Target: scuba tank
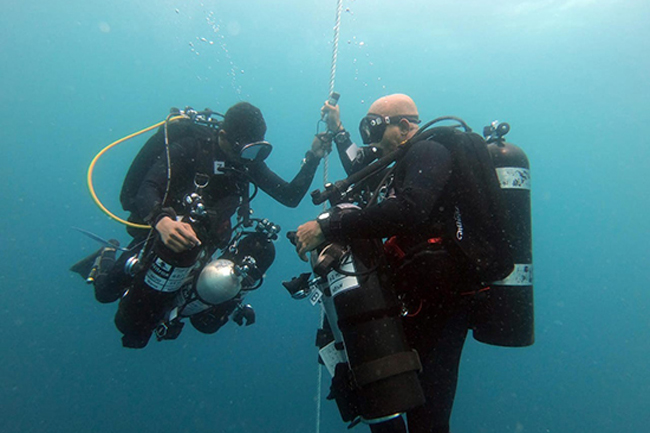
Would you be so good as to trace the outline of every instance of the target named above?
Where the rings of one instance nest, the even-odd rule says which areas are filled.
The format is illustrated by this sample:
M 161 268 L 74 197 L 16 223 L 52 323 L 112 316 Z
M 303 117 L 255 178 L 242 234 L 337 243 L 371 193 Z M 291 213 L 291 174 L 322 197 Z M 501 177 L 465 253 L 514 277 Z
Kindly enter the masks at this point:
M 330 397 L 336 401 L 343 420 L 355 423 L 361 421 L 371 424 L 379 423 L 398 417 L 403 413 L 424 403 L 424 396 L 417 375 L 421 368 L 418 354 L 408 346 L 403 330 L 400 315 L 401 307 L 392 287 L 389 277 L 384 270 L 385 258 L 380 240 L 353 239 L 346 245 L 331 243 L 319 249 L 317 255 L 312 254 L 312 268 L 318 278 L 311 282 L 312 289 L 300 290 L 298 282 L 305 282 L 304 275 L 292 282 L 282 283 L 295 296 L 317 290 L 323 295 L 321 301 L 330 327 L 334 336 L 334 341 L 320 352 L 322 361 L 331 360 L 336 364 L 328 366 L 330 372 L 334 371 Z M 334 217 L 357 207 L 349 204 L 341 204 L 320 215 L 319 219 Z M 321 298 L 319 293 L 313 298 Z
M 264 273 L 268 270 L 275 258 L 275 248 L 271 240 L 263 233 L 258 232 L 246 235 L 237 240 L 223 255 L 207 264 L 201 271 L 188 289 L 181 292 L 175 302 L 179 306 L 178 317 L 189 317 L 199 313 L 213 306 L 221 304 L 238 296 L 243 290 L 248 291 L 253 290 L 261 285 Z
M 203 247 L 199 245 L 189 250 L 179 253 L 174 252 L 164 245 L 157 233 L 152 247 L 149 251 L 146 242 L 138 255 L 128 259 L 125 265 L 125 272 L 134 277 L 131 286 L 122 297 L 115 319 L 115 325 L 124 335 L 122 339 L 124 347 L 139 348 L 145 347 L 156 326 L 164 316 L 166 307 L 174 297 L 186 280 L 204 252 Z M 195 231 L 208 216 L 201 197 L 197 191 L 184 197 L 187 213 L 181 221 L 194 225 Z
M 473 335 L 476 340 L 493 345 L 519 347 L 532 345 L 534 341 L 533 270 L 532 257 L 531 188 L 528 158 L 522 149 L 505 141 L 504 137 L 511 129 L 507 123 L 494 122 L 483 129 L 488 145 L 488 149 L 498 177 L 506 210 L 505 214 L 504 227 L 509 239 L 510 248 L 515 264 L 514 269 L 506 278 L 490 283 L 490 289 L 479 294 L 473 315 Z
M 150 266 L 144 275 L 144 284 L 149 288 L 156 291 L 168 293 L 178 291 L 191 270 L 198 260 L 203 248 L 199 245 L 191 249 L 178 253 L 171 250 L 163 243 L 158 235 L 154 241 L 153 252 Z M 197 225 L 207 217 L 207 213 L 201 197 L 196 191 L 184 197 L 184 203 L 189 214 L 185 216 L 180 221 L 193 225 Z
M 181 253 L 176 253 L 167 248 L 159 238 L 154 242 L 152 263 L 144 276 L 144 284 L 152 290 L 169 293 L 178 291 L 194 265 L 197 261 L 201 250 L 200 245 Z

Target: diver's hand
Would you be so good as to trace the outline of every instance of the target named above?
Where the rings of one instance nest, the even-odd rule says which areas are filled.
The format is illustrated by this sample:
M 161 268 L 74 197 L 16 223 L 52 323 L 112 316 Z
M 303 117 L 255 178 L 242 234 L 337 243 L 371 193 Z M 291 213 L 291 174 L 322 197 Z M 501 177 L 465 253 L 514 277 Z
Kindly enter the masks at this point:
M 331 140 L 329 134 L 325 133 L 320 133 L 315 136 L 311 146 L 311 151 L 318 159 L 323 158 L 326 154 L 330 153 L 332 149 L 332 145 Z
M 331 105 L 326 101 L 321 109 L 321 115 L 326 117 L 326 121 L 328 126 L 328 130 L 334 133 L 338 133 L 344 129 L 342 124 L 340 120 L 340 109 L 339 105 Z
M 307 261 L 306 253 L 315 249 L 325 241 L 325 238 L 318 222 L 314 221 L 310 221 L 298 227 L 295 238 L 296 242 L 296 249 L 299 256 L 303 261 Z
M 190 224 L 172 219 L 169 217 L 164 217 L 156 224 L 155 228 L 159 233 L 164 244 L 173 251 L 179 253 L 193 248 L 201 243 Z

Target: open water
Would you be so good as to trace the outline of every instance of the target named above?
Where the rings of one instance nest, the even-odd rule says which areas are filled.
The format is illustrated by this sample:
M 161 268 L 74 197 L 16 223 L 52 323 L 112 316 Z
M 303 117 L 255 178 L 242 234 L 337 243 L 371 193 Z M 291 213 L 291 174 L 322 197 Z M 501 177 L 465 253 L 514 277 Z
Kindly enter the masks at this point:
M 316 431 L 317 373 L 314 333 L 319 313 L 307 302 L 292 301 L 279 282 L 306 270 L 283 237 L 277 244 L 278 256 L 261 290 L 248 297 L 258 313 L 258 324 L 242 329 L 231 323 L 210 337 L 187 327 L 177 341 L 150 344 L 144 351 L 124 350 L 111 320 L 117 305 L 96 304 L 90 288 L 67 268 L 98 246 L 70 228 L 79 227 L 127 242 L 123 228 L 109 219 L 91 202 L 85 183 L 86 168 L 95 154 L 108 143 L 164 119 L 171 106 L 223 110 L 243 99 L 261 107 L 269 127 L 267 137 L 275 147 L 268 164 L 287 179 L 294 175 L 315 131 L 321 105 L 328 95 L 336 1 L 114 0 L 100 3 L 76 0 L 3 0 L 0 18 L 0 199 L 4 206 L 0 223 L 0 432 L 121 432 L 300 433 Z M 650 3 L 640 0 L 363 1 L 344 0 L 336 80 L 344 122 L 352 132 L 374 98 L 391 93 L 408 93 L 416 100 L 423 120 L 447 114 L 463 117 L 476 131 L 496 119 L 512 124 L 509 140 L 526 150 L 532 165 L 537 342 L 526 349 L 495 348 L 467 340 L 452 425 L 454 433 L 648 432 L 650 376 L 649 214 L 650 36 Z M 108 207 L 119 212 L 118 193 L 125 172 L 144 139 L 127 142 L 101 159 L 95 174 L 97 191 Z M 297 210 L 289 210 L 263 196 L 253 201 L 255 211 L 290 230 L 318 213 L 307 197 Z M 321 433 L 346 431 L 333 402 L 322 402 Z M 343 172 L 332 157 L 329 180 L 340 178 Z M 320 170 L 313 187 L 322 185 Z

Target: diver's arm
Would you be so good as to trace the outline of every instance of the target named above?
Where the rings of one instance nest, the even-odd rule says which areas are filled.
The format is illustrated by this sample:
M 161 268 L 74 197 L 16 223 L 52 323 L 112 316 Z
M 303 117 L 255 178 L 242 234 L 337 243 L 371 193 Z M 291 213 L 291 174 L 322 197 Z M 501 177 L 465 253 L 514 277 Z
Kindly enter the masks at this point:
M 294 208 L 297 207 L 311 185 L 314 176 L 320 160 L 308 151 L 301 168 L 291 182 L 287 182 L 275 173 L 263 162 L 251 166 L 250 174 L 257 186 L 283 205 Z
M 345 171 L 348 176 L 358 171 L 373 162 L 377 157 L 375 148 L 368 146 L 364 146 L 360 147 L 353 143 L 348 132 L 343 129 L 333 136 L 335 141 L 339 158 Z
M 360 147 L 351 141 L 350 134 L 344 127 L 340 119 L 340 105 L 330 105 L 327 100 L 321 109 L 321 114 L 326 120 L 328 130 L 332 136 L 333 140 L 336 144 L 337 150 L 341 163 L 345 171 L 348 176 L 356 172 L 372 162 L 376 157 L 376 150 L 368 146 L 364 146 Z
M 300 170 L 291 182 L 287 182 L 280 177 L 275 173 L 263 162 L 250 165 L 250 175 L 258 186 L 277 201 L 289 207 L 297 207 L 309 188 L 311 184 L 320 160 L 330 148 L 330 143 L 322 140 L 322 137 L 317 135 L 314 139 L 311 150 L 307 152 Z
M 445 186 L 449 179 L 452 165 L 450 152 L 443 146 L 435 142 L 425 141 L 414 144 L 404 158 L 399 164 L 405 169 L 403 184 L 397 196 L 389 198 L 377 204 L 356 212 L 343 213 L 339 220 L 330 224 L 326 221 L 320 222 L 326 239 L 357 238 L 384 238 L 399 234 L 406 234 L 421 230 L 423 225 L 428 221 Z

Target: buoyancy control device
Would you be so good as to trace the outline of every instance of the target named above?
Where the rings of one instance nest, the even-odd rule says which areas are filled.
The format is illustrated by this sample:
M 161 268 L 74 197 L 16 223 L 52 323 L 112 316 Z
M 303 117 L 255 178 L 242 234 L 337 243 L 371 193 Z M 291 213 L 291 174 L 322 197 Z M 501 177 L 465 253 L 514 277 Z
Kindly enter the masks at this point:
M 441 144 L 447 148 L 452 158 L 453 171 L 450 183 L 455 186 L 450 191 L 453 207 L 453 218 L 448 218 L 447 223 L 443 230 L 443 239 L 452 241 L 459 247 L 475 270 L 478 277 L 484 283 L 503 278 L 511 272 L 513 267 L 513 260 L 509 243 L 509 238 L 504 225 L 504 203 L 496 173 L 484 139 L 473 131 L 461 120 L 466 130 L 462 131 L 452 126 L 440 126 L 424 130 L 411 141 L 431 140 Z
M 217 133 L 222 123 L 223 115 L 208 109 L 199 112 L 190 107 L 186 107 L 183 111 L 172 107 L 168 119 L 172 118 L 178 119 L 174 121 L 167 120 L 158 130 L 155 135 L 150 138 L 140 150 L 132 162 L 124 180 L 120 194 L 120 201 L 124 210 L 132 212 L 136 210 L 136 196 L 141 185 L 150 168 L 159 160 L 165 157 L 165 149 L 171 142 L 177 142 L 182 145 L 184 141 L 197 141 L 208 144 L 217 142 Z
M 428 123 L 412 140 L 433 140 L 445 146 L 452 154 L 456 189 L 451 193 L 455 204 L 454 217 L 447 229 L 447 238 L 452 239 L 458 245 L 475 269 L 482 283 L 488 289 L 476 294 L 471 314 L 473 335 L 476 340 L 491 345 L 518 347 L 531 345 L 534 341 L 532 238 L 529 161 L 522 149 L 505 141 L 504 137 L 511 129 L 507 123 L 494 122 L 483 130 L 485 139 L 471 130 L 463 120 L 452 117 L 443 117 Z M 456 120 L 464 130 L 455 127 L 443 126 L 426 129 L 439 120 Z

